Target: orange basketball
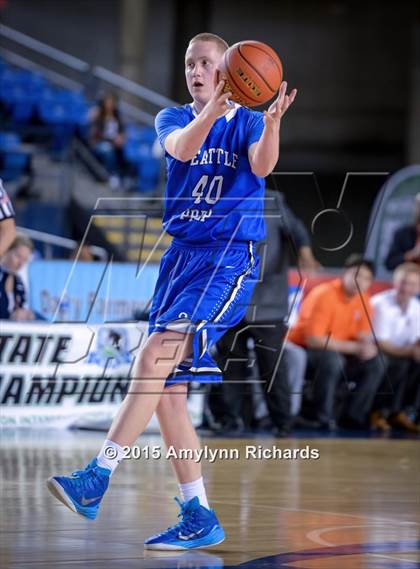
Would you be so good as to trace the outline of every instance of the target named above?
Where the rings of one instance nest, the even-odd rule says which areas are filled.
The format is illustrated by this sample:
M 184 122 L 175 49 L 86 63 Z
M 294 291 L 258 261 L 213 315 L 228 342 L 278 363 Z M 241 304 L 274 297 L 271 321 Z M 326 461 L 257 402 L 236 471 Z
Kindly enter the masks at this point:
M 282 63 L 274 50 L 264 43 L 256 41 L 242 41 L 231 46 L 224 54 L 222 61 L 219 65 L 219 78 L 226 81 L 224 91 L 232 91 L 231 99 L 244 106 L 253 107 L 261 105 L 270 100 L 278 91 L 281 83 L 283 74 Z

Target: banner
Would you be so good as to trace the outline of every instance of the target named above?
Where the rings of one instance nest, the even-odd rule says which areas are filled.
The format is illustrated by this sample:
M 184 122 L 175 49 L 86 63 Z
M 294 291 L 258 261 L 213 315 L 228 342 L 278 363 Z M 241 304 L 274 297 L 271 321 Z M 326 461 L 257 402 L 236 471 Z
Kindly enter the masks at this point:
M 0 427 L 12 427 L 39 426 L 108 428 L 126 393 L 135 356 L 147 338 L 147 323 L 90 326 L 83 324 L 63 324 L 17 323 L 0 321 Z M 201 424 L 202 415 L 203 394 L 196 394 L 189 398 L 189 407 L 194 425 Z M 157 420 L 154 416 L 147 430 L 158 430 Z
M 136 311 L 145 311 L 152 297 L 158 274 L 158 265 L 150 264 L 138 266 L 134 263 L 51 261 L 38 260 L 31 263 L 29 267 L 30 296 L 29 303 L 31 308 L 48 321 L 61 322 L 88 322 L 93 325 L 107 322 L 132 321 Z
M 396 230 L 405 225 L 414 224 L 415 204 L 415 197 L 420 191 L 420 165 L 413 165 L 404 168 L 392 175 L 385 183 L 377 197 L 370 216 L 365 254 L 366 258 L 375 259 L 376 271 L 376 276 L 380 278 L 390 278 L 390 273 L 385 266 L 385 260 L 387 256 Z

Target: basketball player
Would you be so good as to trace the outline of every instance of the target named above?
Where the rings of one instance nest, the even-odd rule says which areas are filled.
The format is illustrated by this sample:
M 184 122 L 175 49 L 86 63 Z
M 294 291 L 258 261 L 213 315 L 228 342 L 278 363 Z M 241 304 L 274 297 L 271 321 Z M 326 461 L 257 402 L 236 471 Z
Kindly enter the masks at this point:
M 264 114 L 233 104 L 228 100 L 232 93 L 223 93 L 224 82 L 216 83 L 217 67 L 228 45 L 218 36 L 205 33 L 194 37 L 190 42 L 185 57 L 186 82 L 193 101 L 183 107 L 163 109 L 156 118 L 156 130 L 166 156 L 168 173 L 163 227 L 175 238 L 162 259 L 150 315 L 149 338 L 138 357 L 128 393 L 112 425 L 101 451 L 84 470 L 75 472 L 71 477 L 51 477 L 47 483 L 50 491 L 75 512 L 94 520 L 113 471 L 124 457 L 124 446 L 132 446 L 156 412 L 165 444 L 176 449 L 199 449 L 199 442 L 187 411 L 187 381 L 221 381 L 221 372 L 207 351 L 226 330 L 238 323 L 244 316 L 258 272 L 258 262 L 254 250 L 254 242 L 264 238 L 263 203 L 264 179 L 274 168 L 278 160 L 280 119 L 296 97 L 296 89 L 286 96 L 286 82 L 281 85 L 278 97 Z M 181 522 L 145 541 L 147 549 L 191 549 L 211 546 L 224 541 L 224 532 L 214 512 L 209 507 L 199 461 L 173 459 L 172 463 L 178 480 L 182 501 L 176 498 L 181 508 Z

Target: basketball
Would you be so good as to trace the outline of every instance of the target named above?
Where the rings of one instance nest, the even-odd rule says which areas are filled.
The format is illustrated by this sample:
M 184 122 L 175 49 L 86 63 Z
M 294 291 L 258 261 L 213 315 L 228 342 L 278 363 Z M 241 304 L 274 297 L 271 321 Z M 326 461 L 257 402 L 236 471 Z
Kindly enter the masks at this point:
M 219 68 L 219 79 L 226 80 L 224 91 L 232 91 L 232 100 L 244 106 L 253 107 L 261 105 L 269 101 L 278 92 L 282 79 L 283 71 L 281 62 L 274 50 L 264 43 L 256 41 L 242 41 L 231 46 L 225 53 Z

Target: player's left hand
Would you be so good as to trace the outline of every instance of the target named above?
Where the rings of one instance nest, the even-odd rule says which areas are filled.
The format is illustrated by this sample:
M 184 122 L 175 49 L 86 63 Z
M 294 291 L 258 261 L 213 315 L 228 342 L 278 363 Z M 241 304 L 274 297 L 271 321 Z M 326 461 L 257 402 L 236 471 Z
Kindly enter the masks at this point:
M 264 113 L 264 121 L 266 126 L 271 125 L 278 125 L 282 116 L 284 115 L 287 110 L 294 101 L 296 97 L 297 93 L 297 89 L 292 90 L 289 95 L 286 94 L 287 88 L 287 82 L 283 81 L 281 84 L 277 98 Z

